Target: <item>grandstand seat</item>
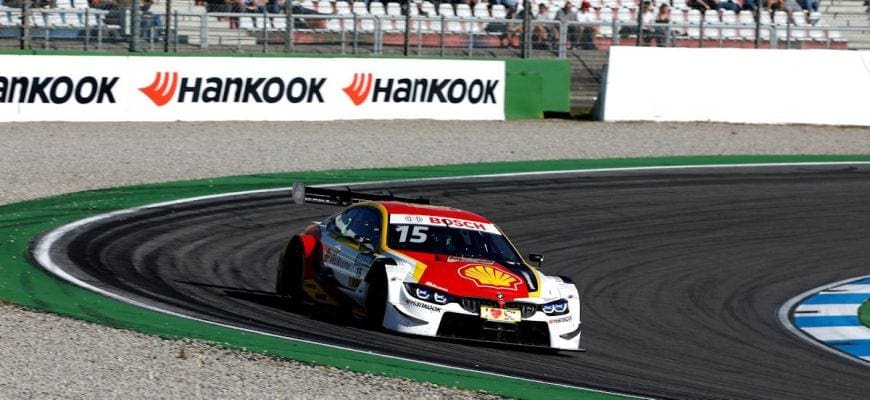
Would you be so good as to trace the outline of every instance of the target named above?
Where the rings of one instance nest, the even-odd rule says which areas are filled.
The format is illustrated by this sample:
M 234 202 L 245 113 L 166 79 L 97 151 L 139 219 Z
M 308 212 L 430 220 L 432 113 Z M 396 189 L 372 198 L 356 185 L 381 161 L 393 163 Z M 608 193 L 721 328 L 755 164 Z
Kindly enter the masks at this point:
M 739 30 L 739 34 L 740 38 L 747 40 L 754 40 L 755 36 L 755 25 L 756 25 L 754 17 L 751 12 L 746 11 L 738 14 L 738 23 L 742 26 Z
M 599 26 L 598 32 L 598 36 L 610 38 L 613 34 L 613 30 L 612 23 L 614 17 L 612 9 L 606 8 L 602 8 L 598 14 L 598 20 L 604 24 Z
M 275 17 L 271 19 L 271 23 L 274 30 L 278 31 L 282 31 L 286 30 L 287 26 L 287 19 L 284 17 Z
M 718 10 L 707 10 L 704 14 L 704 39 L 720 39 L 720 31 L 718 26 L 721 25 L 720 16 Z
M 505 19 L 507 15 L 507 11 L 504 5 L 498 4 L 493 4 L 491 10 L 491 17 L 495 19 Z
M 827 36 L 825 30 L 821 29 L 826 27 L 826 23 L 819 12 L 812 12 L 809 16 L 809 20 L 813 28 L 810 29 L 808 33 L 809 39 L 816 41 L 827 41 Z
M 53 10 L 46 10 L 45 13 L 46 24 L 51 27 L 59 28 L 66 27 L 67 25 L 63 18 L 61 11 L 57 9 Z
M 438 9 L 440 15 L 446 19 L 445 21 L 446 25 L 445 27 L 446 31 L 456 33 L 464 31 L 464 27 L 462 23 L 457 19 L 457 15 L 453 7 L 450 3 L 441 3 Z M 465 4 L 466 8 L 469 5 Z
M 483 2 L 477 2 L 472 10 L 475 17 L 481 19 L 488 19 L 492 18 L 489 11 L 487 3 Z
M 441 21 L 437 19 L 438 14 L 436 10 L 435 5 L 431 2 L 427 0 L 421 3 L 421 11 L 425 13 L 428 17 L 419 24 L 419 29 L 424 32 L 441 32 Z
M 390 2 L 386 4 L 385 14 L 389 18 L 384 22 L 385 30 L 395 32 L 405 32 L 406 22 L 405 16 L 402 15 L 401 4 L 394 2 Z
M 624 25 L 632 25 L 630 24 L 636 20 L 632 17 L 631 10 L 624 8 L 619 8 L 617 12 L 617 21 Z
M 335 7 L 333 2 L 329 1 L 318 1 L 318 2 L 316 6 L 316 11 L 321 14 L 335 14 Z
M 773 16 L 773 22 L 776 28 L 777 39 L 782 41 L 786 40 L 788 32 L 787 31 L 787 25 L 790 25 L 789 16 L 785 11 L 780 10 L 775 12 Z
M 734 26 L 738 25 L 736 13 L 732 10 L 723 10 L 721 15 L 722 21 L 722 25 L 731 26 L 729 27 L 721 27 L 720 30 L 721 37 L 724 39 L 735 40 L 741 38 L 739 34 L 738 29 Z
M 251 17 L 243 16 L 245 17 L 239 17 L 239 29 L 249 30 L 256 30 L 256 26 L 253 18 Z
M 14 26 L 12 14 L 12 10 L 4 7 L 0 10 L 0 27 L 5 26 Z
M 674 24 L 686 24 L 686 15 L 685 11 L 677 9 L 673 9 L 671 13 L 671 17 L 670 21 Z M 686 33 L 686 27 L 672 27 L 671 30 L 677 34 L 682 35 Z
M 703 17 L 699 10 L 695 9 L 689 9 L 687 15 L 687 23 L 692 25 L 687 28 L 686 33 L 690 39 L 698 39 L 700 36 L 700 24 L 703 18 Z
M 381 30 L 389 31 L 393 31 L 393 20 L 384 18 L 386 15 L 385 7 L 383 3 L 379 1 L 371 1 L 369 4 L 369 15 L 373 16 L 377 18 L 372 20 L 373 25 L 380 25 Z
M 791 37 L 800 41 L 809 39 L 808 36 L 808 19 L 807 14 L 803 11 L 798 12 L 796 11 L 792 13 L 792 19 L 794 23 L 791 30 Z
M 33 9 L 31 16 L 31 24 L 35 27 L 39 28 L 43 28 L 48 27 L 45 14 L 39 9 Z

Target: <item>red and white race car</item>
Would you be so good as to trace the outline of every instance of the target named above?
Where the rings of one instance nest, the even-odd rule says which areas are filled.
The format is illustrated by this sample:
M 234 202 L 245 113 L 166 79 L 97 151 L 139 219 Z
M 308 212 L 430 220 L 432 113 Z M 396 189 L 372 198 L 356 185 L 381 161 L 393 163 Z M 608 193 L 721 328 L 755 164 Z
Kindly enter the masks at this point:
M 511 243 L 493 223 L 480 215 L 459 209 L 428 205 L 428 200 L 319 188 L 307 188 L 297 182 L 293 190 L 294 201 L 341 205 L 347 207 L 292 237 L 281 254 L 276 293 L 298 303 L 346 307 L 373 326 L 408 334 L 470 340 L 490 341 L 567 350 L 578 350 L 580 343 L 580 296 L 575 285 L 567 278 L 545 275 L 539 271 L 543 255 L 530 253 L 530 261 L 537 263 L 537 268 L 526 263 Z

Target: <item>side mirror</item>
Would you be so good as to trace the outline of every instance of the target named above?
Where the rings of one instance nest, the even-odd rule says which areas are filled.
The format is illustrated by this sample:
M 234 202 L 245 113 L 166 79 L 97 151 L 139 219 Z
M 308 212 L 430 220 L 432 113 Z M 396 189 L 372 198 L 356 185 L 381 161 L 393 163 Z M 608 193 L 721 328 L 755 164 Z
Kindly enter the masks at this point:
M 358 245 L 358 251 L 365 253 L 374 253 L 374 246 L 372 242 L 371 238 L 365 236 L 359 235 L 354 236 L 354 240 Z
M 544 255 L 539 253 L 530 253 L 529 256 L 529 260 L 535 263 L 536 263 L 538 268 L 542 268 L 542 264 L 544 259 Z

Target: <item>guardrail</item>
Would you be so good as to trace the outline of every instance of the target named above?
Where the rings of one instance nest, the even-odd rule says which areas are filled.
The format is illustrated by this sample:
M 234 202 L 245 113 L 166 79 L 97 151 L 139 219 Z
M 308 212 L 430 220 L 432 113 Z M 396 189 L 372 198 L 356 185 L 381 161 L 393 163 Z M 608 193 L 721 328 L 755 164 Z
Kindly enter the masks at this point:
M 530 26 L 531 40 L 523 40 L 522 21 L 516 19 L 335 14 L 215 13 L 153 12 L 145 25 L 141 16 L 128 10 L 108 10 L 86 9 L 30 9 L 31 16 L 21 21 L 38 21 L 29 26 L 0 26 L 0 47 L 59 48 L 82 48 L 86 50 L 103 50 L 109 44 L 134 51 L 159 51 L 170 52 L 219 50 L 241 52 L 308 52 L 379 55 L 385 54 L 475 56 L 491 55 L 548 58 L 566 58 L 573 49 L 604 48 L 615 45 L 652 45 L 677 47 L 846 48 L 841 32 L 850 31 L 870 32 L 870 27 L 839 27 L 787 24 L 761 24 L 757 33 L 760 37 L 756 40 L 755 25 L 699 22 L 695 23 L 642 24 L 614 19 L 609 22 L 566 22 L 533 20 Z M 7 22 L 18 9 L 0 9 L 0 17 L 7 13 Z M 71 24 L 66 22 L 71 15 L 84 24 Z M 137 18 L 141 29 L 132 29 Z

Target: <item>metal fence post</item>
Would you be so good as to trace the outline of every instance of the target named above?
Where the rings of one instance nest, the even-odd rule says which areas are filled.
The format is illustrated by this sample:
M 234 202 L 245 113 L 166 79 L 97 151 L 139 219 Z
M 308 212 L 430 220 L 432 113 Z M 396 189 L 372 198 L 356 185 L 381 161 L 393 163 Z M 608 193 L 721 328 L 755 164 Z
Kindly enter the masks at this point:
M 164 27 L 164 52 L 169 53 L 169 48 L 171 16 L 171 0 L 166 0 L 165 17 L 166 21 L 164 21 L 165 26 Z
M 410 5 L 410 1 L 406 0 L 403 5 L 403 7 L 405 14 L 405 20 L 404 43 L 403 53 L 406 58 L 409 54 L 410 50 L 410 28 L 411 18 Z
M 263 8 L 262 18 L 263 16 L 262 25 L 263 44 L 262 53 L 268 53 L 268 27 L 267 29 L 268 22 L 267 9 Z
M 358 49 L 358 39 L 359 41 L 358 25 L 359 23 L 357 14 L 354 13 L 352 18 L 353 24 L 353 35 L 352 54 L 356 56 Z
M 20 20 L 21 24 L 20 35 L 19 39 L 20 43 L 20 49 L 25 50 L 31 48 L 31 34 L 29 17 L 31 13 L 31 0 L 23 0 L 21 6 L 21 16 Z
M 207 14 L 201 14 L 200 17 L 200 24 L 201 28 L 200 33 L 200 49 L 204 51 L 208 50 L 208 31 L 209 31 Z
M 293 32 L 295 23 L 293 23 L 293 4 L 289 0 L 284 3 L 284 19 L 287 21 L 284 25 L 288 28 L 284 30 L 284 51 L 288 53 L 293 53 Z
M 85 42 L 83 47 L 84 51 L 88 51 L 89 49 L 91 29 L 90 24 L 90 17 L 89 8 L 85 8 L 84 13 Z
M 446 24 L 446 17 L 442 15 L 440 18 L 441 20 L 441 25 L 439 42 L 440 50 L 440 55 L 442 58 L 445 54 L 445 46 Z

